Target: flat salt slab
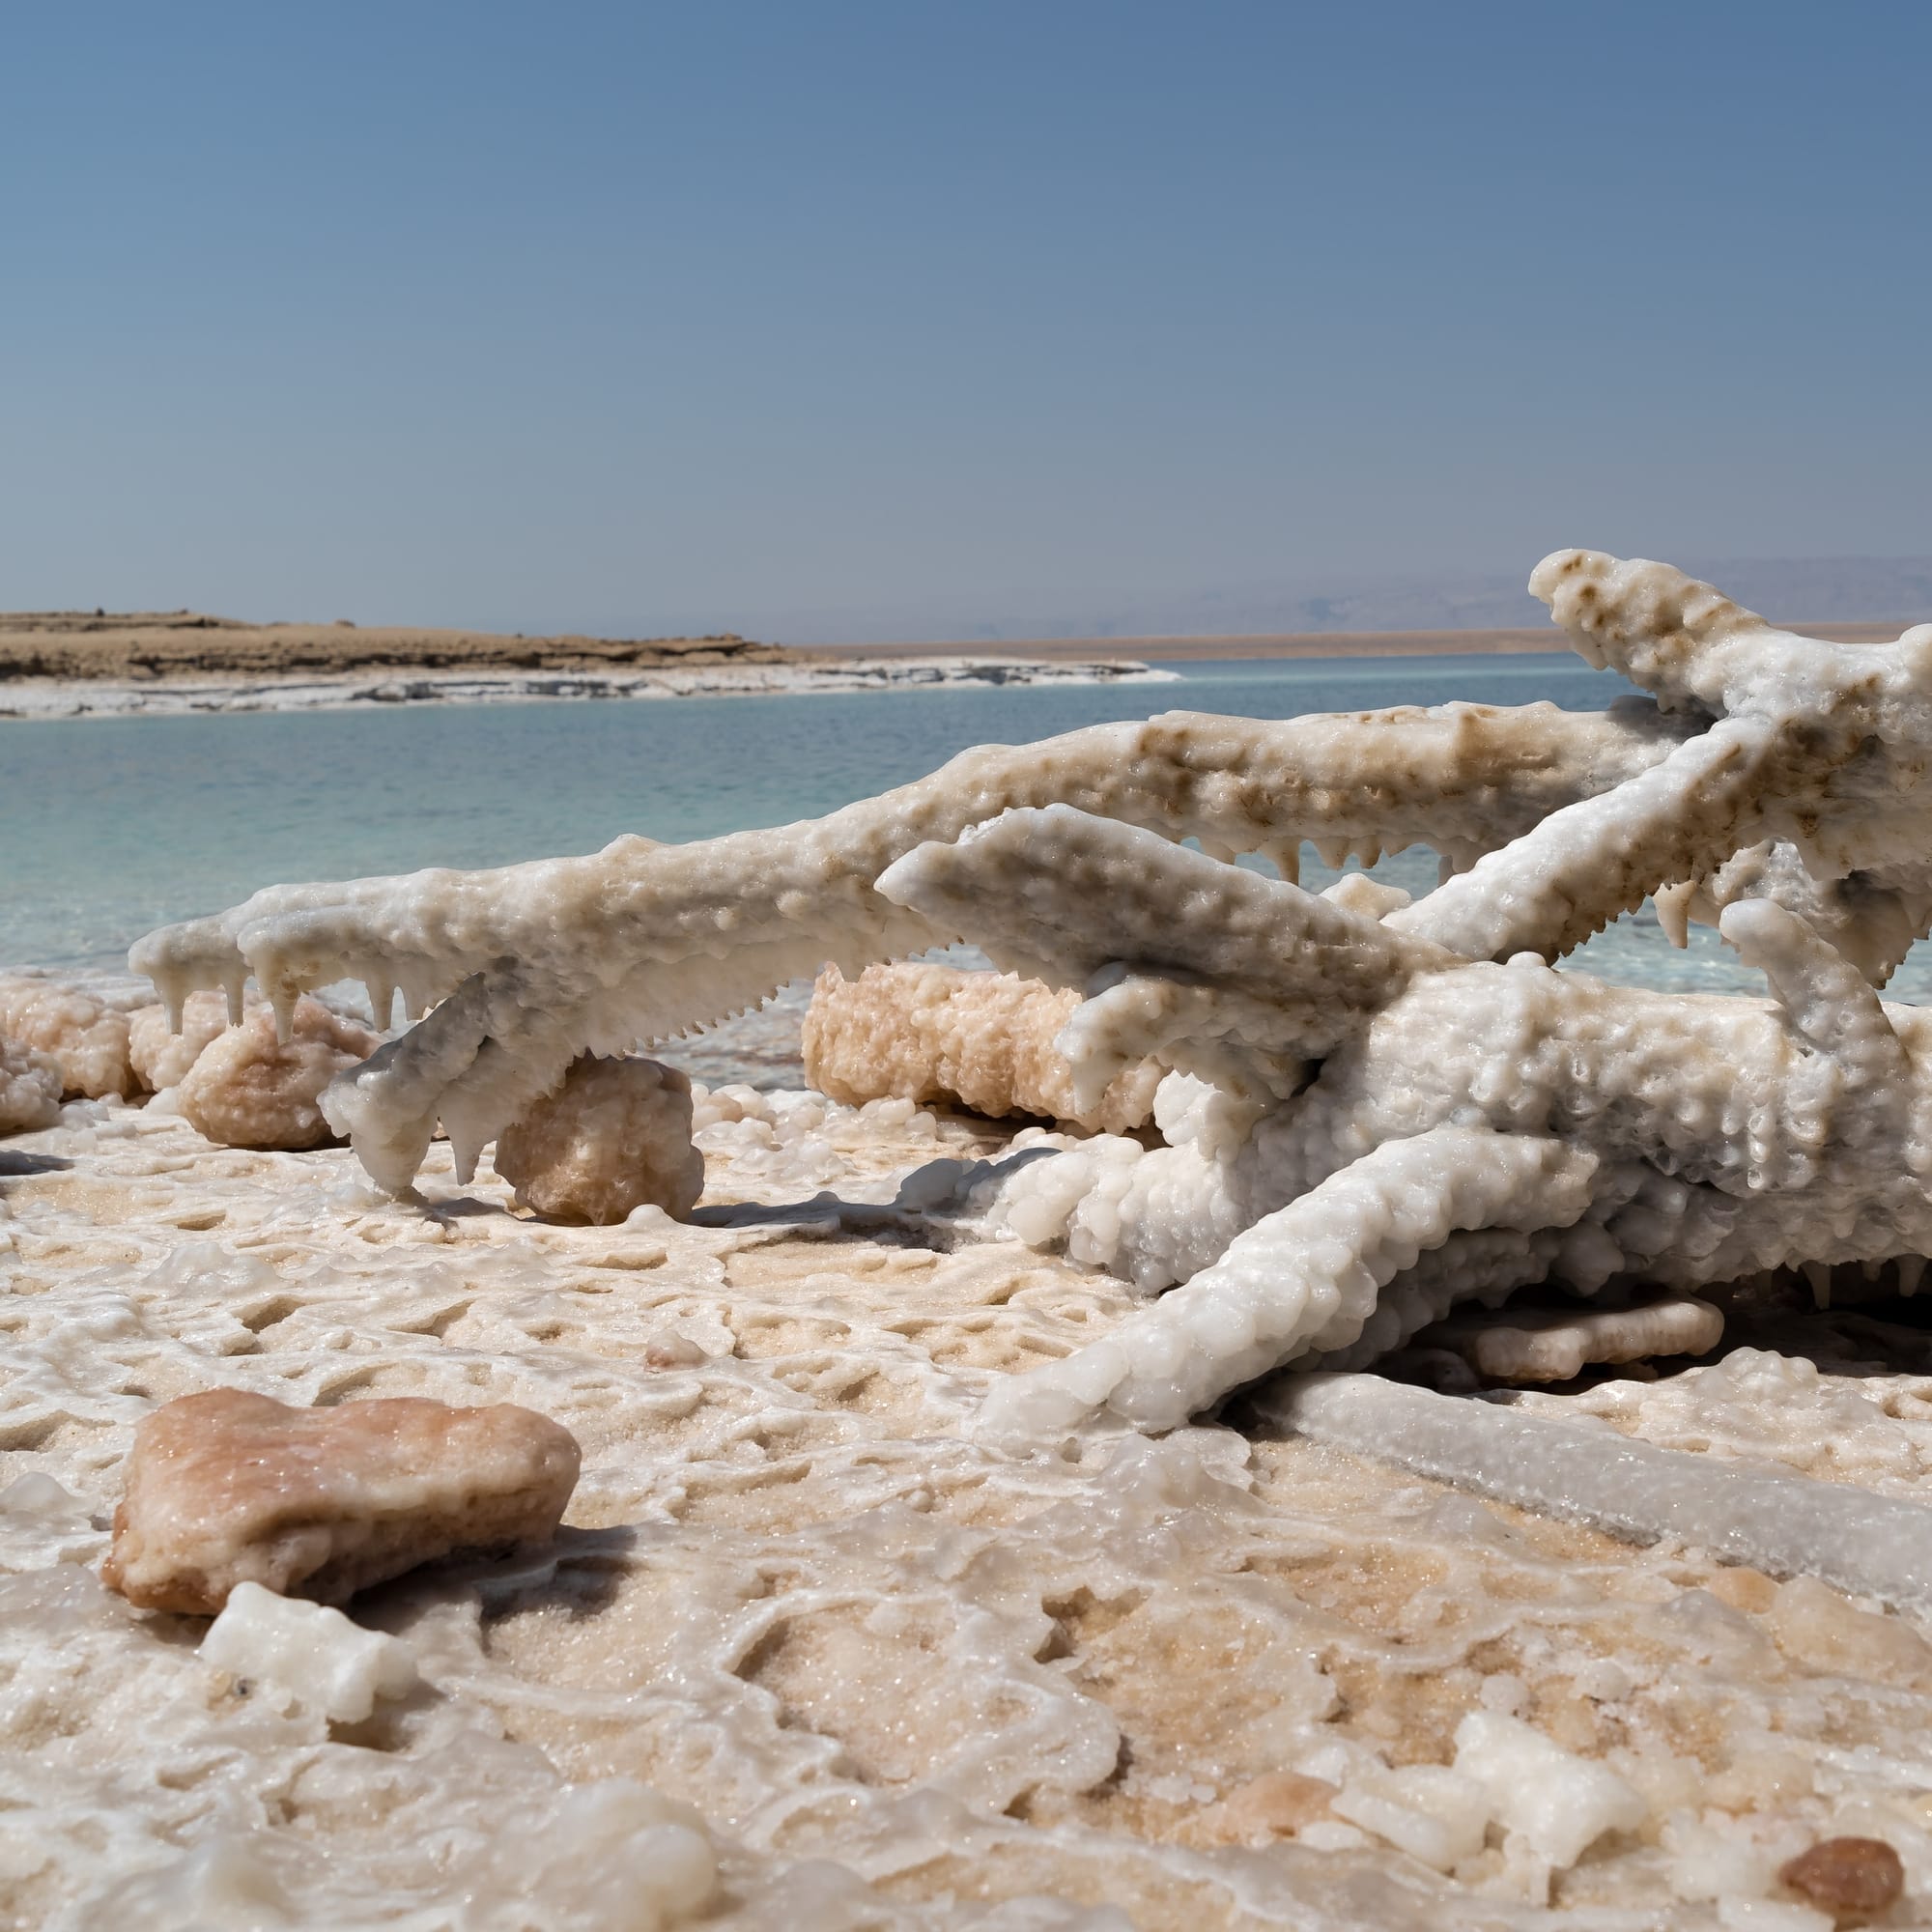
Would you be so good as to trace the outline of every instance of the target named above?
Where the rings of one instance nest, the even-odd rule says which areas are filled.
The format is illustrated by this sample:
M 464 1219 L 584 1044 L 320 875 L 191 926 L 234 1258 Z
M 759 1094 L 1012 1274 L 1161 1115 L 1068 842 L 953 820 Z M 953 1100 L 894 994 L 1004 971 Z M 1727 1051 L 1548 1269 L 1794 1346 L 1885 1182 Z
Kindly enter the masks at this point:
M 278 1593 L 330 1602 L 455 1551 L 547 1542 L 553 1535 L 580 1473 L 580 1446 L 562 1426 L 514 1404 L 460 1408 L 422 1397 L 375 1400 L 306 1411 L 240 1390 L 224 1389 L 178 1399 L 154 1411 L 138 1425 L 103 1579 L 138 1606 L 191 1614 L 220 1612 L 237 1585 L 252 1581 Z
M 251 1581 L 236 1585 L 199 1648 L 204 1662 L 240 1679 L 263 1679 L 286 1689 L 306 1706 L 334 1721 L 357 1723 L 372 1716 L 377 1699 L 405 1696 L 419 1681 L 411 1646 L 391 1635 L 363 1630 L 335 1608 L 282 1597 Z

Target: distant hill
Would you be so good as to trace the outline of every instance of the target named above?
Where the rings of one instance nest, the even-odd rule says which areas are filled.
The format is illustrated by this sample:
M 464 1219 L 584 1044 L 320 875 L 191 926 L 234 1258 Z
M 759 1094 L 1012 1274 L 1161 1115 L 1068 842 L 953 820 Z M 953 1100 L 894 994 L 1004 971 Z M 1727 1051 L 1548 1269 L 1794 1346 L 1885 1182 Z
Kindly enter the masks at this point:
M 1284 580 L 1139 596 L 1020 593 L 802 613 L 770 626 L 795 643 L 862 643 L 945 639 L 966 645 L 1038 639 L 1421 632 L 1548 629 L 1548 613 L 1523 586 L 1526 572 Z M 1932 622 L 1932 558 L 1707 559 L 1673 557 L 1684 568 L 1783 625 Z

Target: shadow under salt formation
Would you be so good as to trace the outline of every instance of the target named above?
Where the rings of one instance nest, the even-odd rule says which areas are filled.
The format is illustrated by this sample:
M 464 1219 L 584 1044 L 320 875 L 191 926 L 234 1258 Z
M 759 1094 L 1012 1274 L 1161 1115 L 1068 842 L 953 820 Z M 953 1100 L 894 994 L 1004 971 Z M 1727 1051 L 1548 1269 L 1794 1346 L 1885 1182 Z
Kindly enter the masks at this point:
M 925 1163 L 903 1176 L 892 1203 L 852 1202 L 826 1189 L 803 1202 L 769 1204 L 752 1202 L 714 1204 L 695 1209 L 689 1218 L 693 1225 L 717 1229 L 780 1228 L 804 1235 L 823 1231 L 873 1235 L 916 1229 L 934 1246 L 944 1245 L 950 1232 L 944 1219 L 931 1219 L 932 1213 L 961 1200 L 969 1187 L 1007 1178 L 1035 1161 L 1061 1151 L 1057 1148 L 1041 1146 L 1018 1150 L 993 1158 L 973 1161 L 948 1155 Z
M 71 1159 L 58 1155 L 20 1151 L 0 1150 L 0 1179 L 11 1178 L 23 1178 L 71 1170 L 74 1164 Z

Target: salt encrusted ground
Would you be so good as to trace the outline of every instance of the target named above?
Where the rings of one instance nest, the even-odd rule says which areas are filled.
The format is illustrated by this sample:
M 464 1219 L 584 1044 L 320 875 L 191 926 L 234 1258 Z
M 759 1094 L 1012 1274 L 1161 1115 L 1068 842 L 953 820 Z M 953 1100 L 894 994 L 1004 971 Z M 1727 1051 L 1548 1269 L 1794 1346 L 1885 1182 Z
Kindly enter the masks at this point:
M 1004 658 L 941 658 L 698 665 L 628 670 L 466 670 L 380 668 L 347 673 L 179 677 L 128 681 L 20 677 L 0 682 L 0 718 L 35 719 L 325 710 L 433 703 L 479 704 L 536 700 L 836 694 L 942 686 L 1072 684 L 1174 681 L 1178 673 L 1128 661 L 1040 662 Z
M 1157 1441 L 1099 1433 L 1082 1462 L 999 1458 L 957 1433 L 991 1379 L 1104 1332 L 1130 1305 L 1119 1281 L 1012 1246 L 932 1254 L 902 1234 L 858 1235 L 813 1193 L 881 1202 L 919 1161 L 988 1150 L 993 1132 L 883 1104 L 861 1117 L 799 1095 L 746 1122 L 707 1128 L 708 1225 L 564 1230 L 519 1217 L 491 1175 L 458 1191 L 440 1145 L 427 1173 L 428 1212 L 374 1195 L 346 1151 L 268 1155 L 212 1149 L 180 1121 L 87 1103 L 0 1155 L 0 1923 L 22 1927 L 273 1926 L 548 1927 L 678 1923 L 701 1845 L 615 1779 L 635 1778 L 696 1808 L 723 1873 L 715 1922 L 751 1926 L 1701 1926 L 1815 1932 L 1828 1921 L 1776 1899 L 1776 1863 L 1827 1832 L 1887 1837 L 1910 1872 L 1898 1924 L 1932 1917 L 1932 1651 L 1923 1632 L 1803 1580 L 1783 1585 L 1668 1548 L 1641 1551 L 1462 1497 L 1332 1450 L 1195 1427 Z M 572 1428 L 586 1469 L 554 1559 L 428 1575 L 357 1600 L 356 1615 L 414 1645 L 427 1688 L 360 1726 L 334 1728 L 198 1662 L 199 1621 L 134 1614 L 95 1579 L 132 1421 L 154 1402 L 225 1383 L 311 1404 L 403 1392 L 529 1404 Z M 1319 1787 L 1254 1781 L 1291 1771 L 1341 1787 L 1336 1808 L 1372 1818 L 1387 1766 L 1446 1761 L 1457 1720 L 1474 1709 L 1515 1711 L 1565 1748 L 1608 1759 L 1645 1797 L 1650 1821 L 1554 1880 L 1495 1844 L 1441 1876 L 1330 1809 Z M 1796 1463 L 1831 1479 L 1922 1494 L 1932 1444 L 1932 1377 L 1805 1373 L 1755 1356 L 1691 1377 L 1531 1400 L 1676 1444 Z M 1258 1848 L 1224 1841 L 1264 1814 L 1299 1829 Z

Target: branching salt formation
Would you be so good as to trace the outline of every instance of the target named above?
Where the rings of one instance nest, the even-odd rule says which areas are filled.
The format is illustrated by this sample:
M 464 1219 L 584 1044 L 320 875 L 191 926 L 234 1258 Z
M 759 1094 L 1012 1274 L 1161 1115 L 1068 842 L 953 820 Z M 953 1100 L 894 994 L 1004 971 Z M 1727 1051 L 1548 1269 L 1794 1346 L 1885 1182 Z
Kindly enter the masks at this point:
M 1697 726 L 1637 700 L 1598 716 L 1461 704 L 1263 723 L 1185 713 L 1077 731 L 1034 746 L 976 748 L 923 780 L 810 822 L 673 846 L 626 836 L 596 854 L 469 873 L 447 871 L 266 890 L 227 914 L 157 930 L 132 948 L 130 965 L 151 976 L 172 1014 L 195 988 L 226 991 L 237 1018 L 251 973 L 286 1023 L 298 993 L 350 977 L 365 980 L 380 1024 L 400 990 L 412 1014 L 436 1009 L 332 1092 L 327 1106 L 374 1178 L 396 1192 L 408 1188 L 439 1122 L 448 1132 L 467 1179 L 483 1148 L 556 1082 L 580 1052 L 617 1055 L 742 1009 L 830 960 L 851 976 L 872 961 L 923 951 L 957 936 L 875 894 L 871 884 L 892 861 L 926 841 L 951 838 L 1010 808 L 1060 803 L 1231 855 L 1261 850 L 1291 874 L 1303 838 L 1335 862 L 1426 843 L 1461 867 L 1563 807 L 1615 786 L 1662 760 Z
M 1588 1295 L 1634 1280 L 1685 1291 L 1768 1269 L 1919 1255 L 1932 1243 L 1924 1019 L 1874 993 L 1932 912 L 1932 625 L 1882 646 L 1836 646 L 1784 633 L 1665 565 L 1565 551 L 1540 564 L 1531 582 L 1582 654 L 1650 692 L 1596 717 L 1456 705 L 1265 724 L 1181 714 L 964 753 L 930 778 L 810 823 L 676 847 L 627 838 L 595 856 L 483 872 L 272 889 L 226 915 L 156 933 L 134 952 L 173 1008 L 196 985 L 240 991 L 250 971 L 284 1014 L 301 987 L 360 974 L 383 1015 L 395 986 L 433 1013 L 330 1090 L 324 1104 L 380 1181 L 406 1188 L 439 1121 L 453 1139 L 460 1174 L 585 1050 L 611 1053 L 715 1017 L 830 959 L 841 972 L 960 937 L 1076 1001 L 1061 1034 L 1078 1119 L 1133 1065 L 1168 1067 L 1153 1105 L 1165 1146 L 1110 1134 L 977 1173 L 959 1222 L 1110 1265 L 1150 1293 L 1182 1283 L 1094 1347 L 1004 1384 L 986 1419 L 991 1429 L 1068 1428 L 1098 1407 L 1162 1429 L 1283 1362 L 1357 1367 L 1465 1300 L 1491 1306 L 1530 1281 Z M 1662 996 L 1557 970 L 1564 953 L 1651 895 L 1670 929 L 1706 918 L 1768 979 L 1770 1001 Z M 1442 855 L 1443 883 L 1412 903 L 1367 883 L 1314 896 L 1293 883 L 1303 837 L 1331 862 L 1423 843 Z M 1225 862 L 1251 850 L 1272 858 L 1278 880 Z

